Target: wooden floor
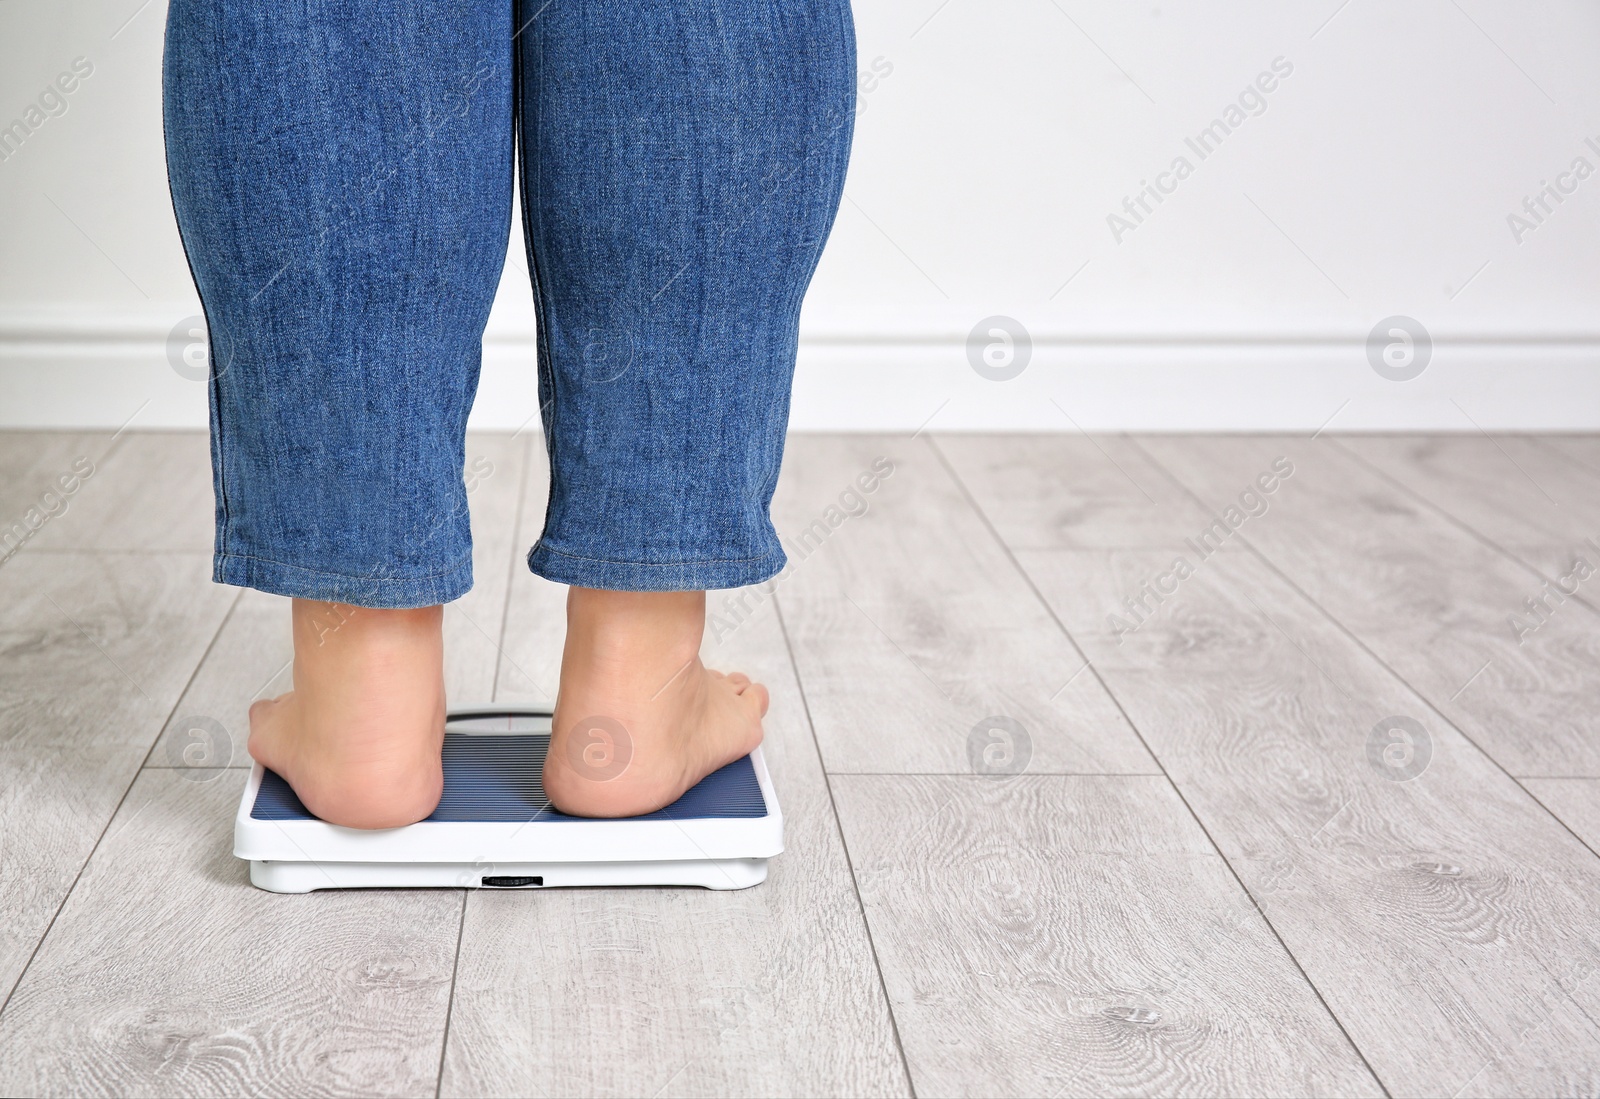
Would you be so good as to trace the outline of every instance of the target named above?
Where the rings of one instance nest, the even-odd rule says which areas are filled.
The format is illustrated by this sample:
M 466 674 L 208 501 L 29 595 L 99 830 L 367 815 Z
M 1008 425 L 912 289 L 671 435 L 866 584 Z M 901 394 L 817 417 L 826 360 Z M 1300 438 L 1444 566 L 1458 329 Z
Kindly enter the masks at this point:
M 0 1094 L 151 1095 L 1595 1095 L 1600 1083 L 1600 437 L 799 436 L 792 439 L 774 513 L 795 564 L 771 592 L 715 593 L 707 662 L 752 673 L 772 689 L 767 748 L 788 820 L 787 847 L 763 887 L 736 893 L 641 889 L 499 893 L 448 890 L 267 895 L 231 855 L 231 820 L 244 778 L 247 704 L 289 686 L 286 602 L 210 583 L 210 469 L 200 434 L 0 434 L 0 524 L 23 518 L 79 457 L 94 463 L 91 477 L 0 570 Z M 451 700 L 553 701 L 562 641 L 562 590 L 528 574 L 521 557 L 541 527 L 548 469 L 537 437 L 470 439 L 477 588 L 447 611 Z

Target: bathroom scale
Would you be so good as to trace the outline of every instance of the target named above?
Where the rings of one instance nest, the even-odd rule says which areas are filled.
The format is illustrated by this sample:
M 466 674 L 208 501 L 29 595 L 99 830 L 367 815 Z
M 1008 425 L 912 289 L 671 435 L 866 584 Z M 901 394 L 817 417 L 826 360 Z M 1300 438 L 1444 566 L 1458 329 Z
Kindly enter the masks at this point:
M 423 821 L 394 829 L 364 830 L 331 825 L 311 815 L 281 776 L 254 764 L 235 821 L 235 856 L 249 861 L 252 884 L 275 893 L 303 893 L 322 889 L 423 887 L 525 889 L 583 886 L 695 886 L 716 889 L 745 889 L 766 879 L 768 859 L 782 852 L 782 817 L 760 749 L 710 774 L 669 807 L 632 818 L 598 819 L 567 816 L 547 804 L 541 778 L 550 737 L 551 711 L 495 707 L 453 710 L 447 717 L 443 754 L 444 792 L 438 807 Z

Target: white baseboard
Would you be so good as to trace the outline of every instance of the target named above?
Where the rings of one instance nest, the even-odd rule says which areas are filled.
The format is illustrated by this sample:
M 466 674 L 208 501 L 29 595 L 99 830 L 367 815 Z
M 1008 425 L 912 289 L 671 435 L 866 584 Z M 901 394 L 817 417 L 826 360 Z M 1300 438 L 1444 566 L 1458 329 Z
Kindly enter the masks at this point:
M 810 338 L 802 341 L 791 415 L 794 430 L 1073 431 L 1227 432 L 1260 431 L 1600 431 L 1600 338 L 1436 337 L 1431 361 L 1420 376 L 1405 382 L 1387 381 L 1371 368 L 1359 339 L 1195 335 L 1148 338 L 1036 336 L 1027 368 L 1012 380 L 997 383 L 978 376 L 960 338 Z M 108 324 L 68 331 L 0 324 L 0 428 L 116 428 L 131 419 L 133 428 L 200 428 L 206 421 L 205 386 L 181 377 L 166 362 L 165 333 Z M 471 423 L 478 430 L 514 429 L 525 425 L 537 410 L 532 336 L 518 333 L 486 340 L 483 376 Z
M 901 429 L 1015 431 L 1261 432 L 1266 431 L 1600 431 L 1600 340 L 1573 342 L 1507 341 L 1436 343 L 1427 369 L 1409 382 L 1387 381 L 1370 367 L 1363 342 L 1208 342 L 1038 343 L 1024 372 L 1008 382 L 981 378 L 967 363 L 965 346 L 804 345 L 790 423 L 797 429 L 836 430 Z

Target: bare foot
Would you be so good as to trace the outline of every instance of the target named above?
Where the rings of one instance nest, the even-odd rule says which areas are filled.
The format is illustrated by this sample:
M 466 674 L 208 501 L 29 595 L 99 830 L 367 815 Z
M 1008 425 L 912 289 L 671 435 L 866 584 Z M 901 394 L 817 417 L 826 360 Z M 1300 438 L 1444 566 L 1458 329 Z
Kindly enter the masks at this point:
M 761 720 L 769 706 L 767 689 L 739 673 L 727 675 L 705 668 L 698 656 L 705 620 L 704 592 L 618 592 L 572 587 L 568 599 L 568 625 L 551 743 L 544 770 L 545 791 L 557 809 L 570 814 L 595 817 L 632 816 L 650 812 L 672 803 L 705 775 L 750 753 L 762 740 Z
M 249 755 L 287 780 L 308 810 L 326 822 L 357 828 L 390 828 L 413 823 L 428 816 L 438 804 L 443 788 L 441 757 L 445 715 L 441 606 L 411 610 L 371 609 L 297 599 L 293 600 L 294 691 L 252 705 Z

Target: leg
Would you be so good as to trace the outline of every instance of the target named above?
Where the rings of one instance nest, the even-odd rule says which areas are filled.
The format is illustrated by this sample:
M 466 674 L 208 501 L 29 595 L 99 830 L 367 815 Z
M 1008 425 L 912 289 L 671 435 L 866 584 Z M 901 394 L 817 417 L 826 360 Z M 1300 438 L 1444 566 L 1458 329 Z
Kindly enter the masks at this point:
M 553 478 L 545 528 L 529 559 L 533 572 L 573 586 L 555 733 L 544 776 L 554 803 L 570 812 L 599 815 L 643 812 L 668 803 L 707 772 L 746 753 L 758 742 L 766 692 L 742 676 L 719 676 L 698 663 L 706 589 L 756 584 L 779 572 L 786 561 L 768 514 L 784 442 L 800 305 L 837 209 L 854 118 L 854 40 L 847 0 L 693 0 L 664 6 L 617 0 L 566 0 L 529 11 L 518 45 L 525 213 L 540 325 L 540 392 Z M 584 762 L 598 728 L 624 729 L 631 761 L 620 773 Z
M 512 119 L 510 4 L 385 0 L 363 5 L 256 5 L 237 0 L 172 0 L 164 68 L 168 163 L 175 211 L 207 319 L 212 348 L 211 409 L 217 580 L 295 597 L 295 693 L 252 708 L 251 754 L 284 775 L 313 812 L 336 823 L 382 827 L 424 817 L 438 800 L 443 701 L 439 606 L 470 588 L 470 539 L 462 475 L 465 421 L 476 385 L 482 332 L 503 263 L 509 226 Z

